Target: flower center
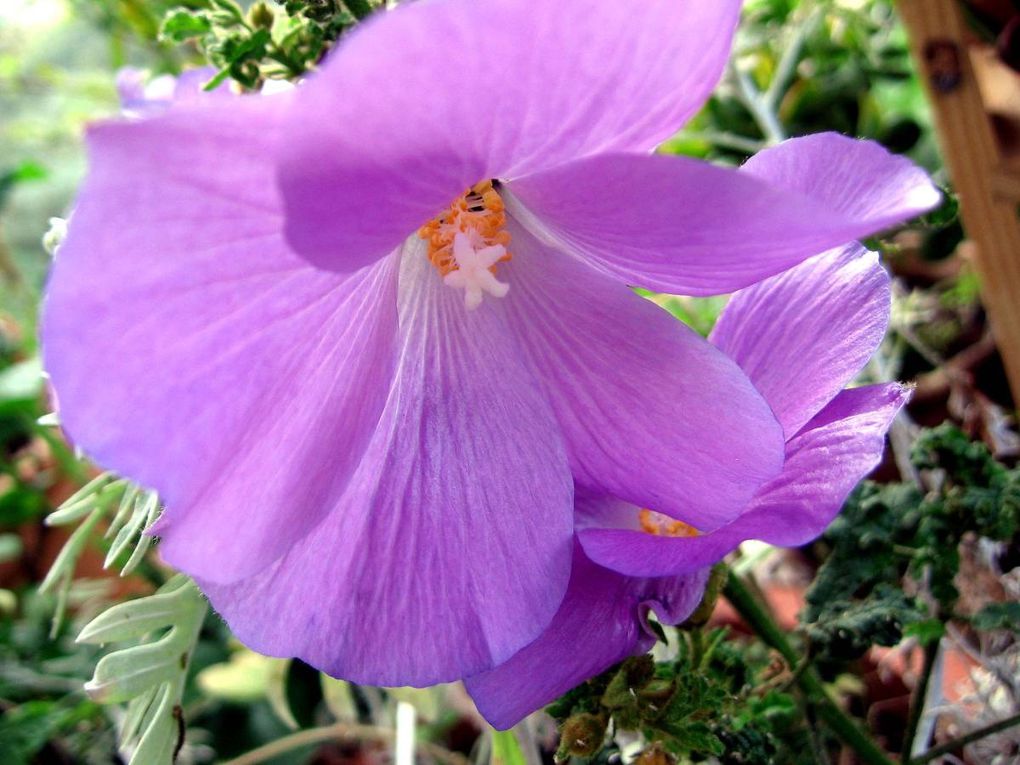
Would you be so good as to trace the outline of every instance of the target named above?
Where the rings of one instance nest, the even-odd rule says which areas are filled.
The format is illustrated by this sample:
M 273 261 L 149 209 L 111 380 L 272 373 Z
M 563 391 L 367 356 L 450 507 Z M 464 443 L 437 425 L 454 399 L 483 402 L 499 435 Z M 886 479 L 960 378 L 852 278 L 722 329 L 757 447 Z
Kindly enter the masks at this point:
M 642 508 L 639 512 L 639 523 L 642 531 L 657 536 L 663 536 L 687 538 L 697 537 L 701 534 L 696 528 L 682 521 L 676 520 L 657 512 Z
M 475 309 L 481 304 L 484 293 L 501 298 L 507 294 L 510 285 L 496 280 L 496 263 L 511 260 L 511 255 L 506 249 L 511 237 L 505 229 L 506 218 L 503 201 L 493 186 L 492 181 L 484 181 L 474 186 L 455 200 L 449 209 L 420 228 L 417 235 L 428 243 L 427 256 L 447 286 L 465 290 L 465 304 L 468 309 Z

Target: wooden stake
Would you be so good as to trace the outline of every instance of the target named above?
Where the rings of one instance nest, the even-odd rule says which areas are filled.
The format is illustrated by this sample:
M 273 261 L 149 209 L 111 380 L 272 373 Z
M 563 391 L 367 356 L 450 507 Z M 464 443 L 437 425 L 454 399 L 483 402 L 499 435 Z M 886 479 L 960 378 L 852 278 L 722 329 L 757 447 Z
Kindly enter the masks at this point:
M 976 244 L 975 264 L 982 288 L 983 299 L 1007 373 L 1015 404 L 1020 404 L 1020 219 L 1018 215 L 1018 200 L 1009 190 L 1020 190 L 1020 177 L 1015 177 L 999 147 L 976 76 L 972 58 L 972 45 L 956 0 L 897 0 L 898 9 L 910 35 L 912 52 L 933 105 L 940 142 L 947 167 L 960 200 L 963 222 L 967 235 Z

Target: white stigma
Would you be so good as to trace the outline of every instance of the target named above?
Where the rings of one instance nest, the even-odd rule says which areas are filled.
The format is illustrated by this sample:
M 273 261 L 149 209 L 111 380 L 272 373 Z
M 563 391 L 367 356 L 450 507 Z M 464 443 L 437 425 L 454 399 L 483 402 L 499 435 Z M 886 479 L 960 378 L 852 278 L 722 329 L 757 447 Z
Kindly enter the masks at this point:
M 489 269 L 499 261 L 506 253 L 506 248 L 501 245 L 495 245 L 476 248 L 470 236 L 464 233 L 456 233 L 453 243 L 453 255 L 457 265 L 457 270 L 451 272 L 442 279 L 447 286 L 465 290 L 465 306 L 469 311 L 478 308 L 483 299 L 483 292 L 500 299 L 508 293 L 509 285 L 498 280 Z

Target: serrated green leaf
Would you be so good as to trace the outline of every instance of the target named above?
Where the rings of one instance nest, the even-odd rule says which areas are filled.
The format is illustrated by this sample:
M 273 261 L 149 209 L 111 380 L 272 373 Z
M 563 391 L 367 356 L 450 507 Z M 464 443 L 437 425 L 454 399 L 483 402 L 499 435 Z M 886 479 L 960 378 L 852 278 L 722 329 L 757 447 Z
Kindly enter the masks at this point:
M 111 521 L 103 538 L 111 538 L 121 529 L 128 518 L 134 506 L 135 500 L 141 490 L 138 486 L 131 484 L 126 489 L 119 502 L 118 508 Z
M 143 636 L 158 629 L 171 626 L 190 613 L 194 607 L 194 594 L 185 587 L 117 604 L 97 616 L 83 628 L 77 639 L 78 643 L 99 644 L 121 641 Z
M 103 515 L 103 508 L 95 508 L 85 521 L 73 532 L 55 560 L 39 588 L 40 593 L 51 592 L 61 579 L 68 579 L 73 572 L 79 557 L 92 532 Z
M 76 521 L 85 516 L 96 503 L 97 496 L 115 479 L 112 473 L 103 473 L 90 481 L 73 494 L 45 519 L 46 525 L 51 526 L 65 525 Z
M 155 642 L 122 649 L 105 656 L 98 662 L 93 677 L 85 686 L 85 690 L 93 700 L 103 703 L 111 703 L 127 701 L 162 683 L 176 679 L 187 659 L 187 653 L 181 654 L 181 630 L 175 626 L 162 638 Z
M 142 728 L 143 723 L 148 715 L 150 708 L 155 702 L 159 688 L 155 687 L 133 699 L 129 702 L 121 730 L 120 735 L 122 742 L 130 742 L 136 739 Z
M 160 765 L 171 763 L 178 745 L 181 729 L 178 717 L 180 713 L 172 684 L 167 683 L 158 690 L 156 698 L 149 711 L 149 719 L 146 720 L 136 748 L 132 754 L 129 765 Z
M 112 544 L 104 562 L 104 568 L 109 568 L 128 548 L 133 543 L 138 544 L 138 538 L 149 523 L 149 519 L 158 504 L 158 495 L 154 492 L 143 492 L 136 496 L 130 519 L 118 532 Z

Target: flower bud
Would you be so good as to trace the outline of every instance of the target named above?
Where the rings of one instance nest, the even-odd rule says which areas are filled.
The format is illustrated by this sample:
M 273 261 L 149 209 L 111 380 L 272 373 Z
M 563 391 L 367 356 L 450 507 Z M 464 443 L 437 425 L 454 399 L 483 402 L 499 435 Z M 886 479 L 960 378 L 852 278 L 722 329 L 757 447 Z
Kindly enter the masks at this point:
M 271 29 L 274 22 L 274 15 L 272 9 L 264 2 L 259 2 L 252 6 L 249 12 L 249 19 L 251 24 L 256 28 Z
M 566 720 L 562 726 L 560 744 L 556 754 L 557 761 L 562 761 L 571 756 L 588 758 L 594 756 L 602 747 L 608 723 L 608 717 L 587 713 L 580 713 L 572 716 Z

